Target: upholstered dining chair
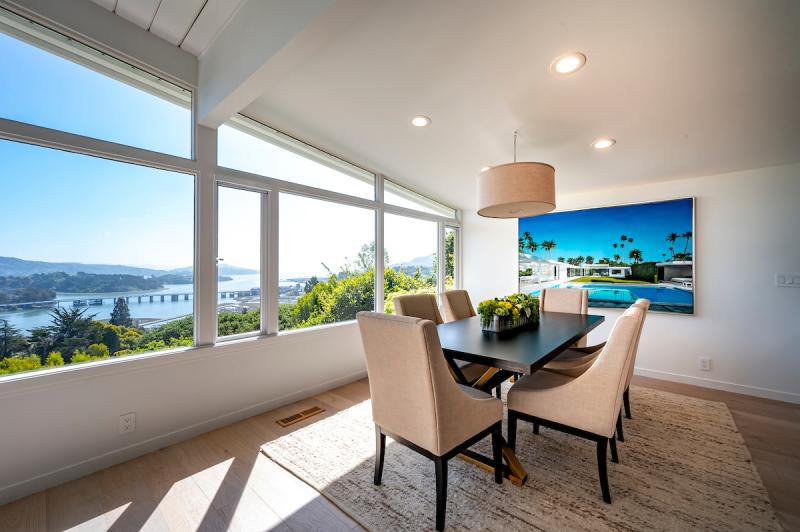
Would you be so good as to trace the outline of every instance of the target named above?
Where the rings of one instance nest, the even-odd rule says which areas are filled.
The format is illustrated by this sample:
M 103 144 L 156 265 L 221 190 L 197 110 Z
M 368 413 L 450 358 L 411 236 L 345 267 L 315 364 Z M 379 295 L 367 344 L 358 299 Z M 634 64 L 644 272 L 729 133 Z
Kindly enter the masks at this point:
M 539 301 L 539 307 L 540 311 L 569 313 L 578 314 L 588 314 L 588 290 L 571 288 L 544 288 L 540 290 Z M 583 337 L 570 347 L 585 347 L 587 342 L 586 337 Z
M 618 462 L 615 433 L 616 424 L 623 401 L 622 397 L 638 329 L 643 313 L 639 307 L 631 307 L 618 318 L 602 351 L 588 370 L 576 378 L 551 372 L 539 372 L 523 377 L 512 387 L 507 396 L 508 414 L 508 444 L 513 450 L 516 445 L 517 420 L 521 419 L 595 441 L 597 448 L 598 469 L 603 500 L 607 503 L 611 502 L 607 473 L 607 450 L 610 445 L 612 462 Z
M 444 315 L 445 322 L 451 322 L 476 316 L 477 314 L 471 302 L 468 292 L 465 290 L 451 290 L 440 293 Z M 493 369 L 489 366 L 475 363 L 469 363 L 459 367 L 461 372 L 470 383 L 474 383 Z M 495 389 L 495 394 L 497 398 L 501 398 L 501 387 L 499 384 Z
M 432 321 L 436 325 L 444 323 L 436 301 L 435 294 L 424 293 L 422 294 L 409 294 L 398 296 L 393 299 L 396 314 L 400 316 L 409 316 Z
M 450 459 L 490 434 L 492 439 L 495 482 L 502 484 L 502 401 L 476 389 L 457 384 L 449 374 L 435 324 L 430 320 L 368 312 L 358 312 L 357 319 L 365 353 L 376 434 L 376 450 L 374 483 L 380 486 L 384 461 L 386 436 L 432 460 L 435 465 L 436 493 L 436 530 L 443 530 L 445 521 L 447 486 L 447 466 Z
M 545 370 L 572 377 L 577 377 L 584 373 L 592 364 L 601 351 L 605 343 L 583 348 L 572 348 L 565 351 L 544 367 Z M 632 353 L 632 360 L 629 366 L 623 396 L 623 404 L 626 417 L 631 419 L 629 393 L 629 388 L 635 366 L 635 362 L 638 351 L 639 341 L 650 304 L 649 300 L 641 298 L 634 302 L 632 306 L 641 308 L 643 312 Z M 624 434 L 621 416 L 617 419 L 617 437 L 618 441 L 624 441 Z M 538 434 L 538 427 L 534 424 L 534 432 Z

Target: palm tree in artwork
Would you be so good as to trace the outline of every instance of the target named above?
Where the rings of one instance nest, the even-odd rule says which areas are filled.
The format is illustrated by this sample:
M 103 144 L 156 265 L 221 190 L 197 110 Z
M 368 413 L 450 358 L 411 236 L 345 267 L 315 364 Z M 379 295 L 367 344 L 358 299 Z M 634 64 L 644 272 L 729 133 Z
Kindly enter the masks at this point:
M 616 263 L 619 263 L 621 259 L 621 256 L 619 254 L 615 254 L 614 253 L 613 258 Z
M 673 233 L 669 233 L 666 239 L 670 244 L 670 248 L 669 248 L 672 255 L 672 259 L 674 262 L 675 258 L 675 252 L 674 248 L 676 240 L 680 237 L 677 233 L 671 232 Z
M 547 257 L 550 258 L 551 256 L 551 250 L 555 248 L 556 246 L 556 242 L 552 240 L 548 240 L 541 242 L 540 246 L 547 252 Z
M 610 258 L 606 257 L 604 257 L 598 261 L 599 263 L 604 264 L 610 264 Z
M 638 263 L 642 261 L 642 254 L 641 250 L 637 249 L 632 249 L 629 254 L 629 258 L 633 259 L 635 263 L 639 264 Z
M 688 258 L 688 249 L 689 243 L 693 236 L 693 235 L 692 231 L 687 231 L 680 235 L 680 236 L 686 239 L 685 241 L 684 254 L 683 252 L 684 258 L 684 259 Z
M 535 242 L 533 237 L 529 231 L 524 231 L 522 237 L 525 244 L 525 248 L 529 249 L 533 255 L 539 245 Z
M 585 258 L 586 265 L 587 264 L 593 264 L 594 262 L 594 257 L 590 255 Z
M 565 257 L 561 256 L 557 258 L 557 261 L 562 263 L 565 262 Z
M 581 255 L 580 255 L 575 258 L 577 264 L 581 264 L 584 263 L 585 257 Z
M 519 252 L 524 252 L 525 248 L 525 242 L 521 236 L 520 238 L 519 236 L 518 241 Z

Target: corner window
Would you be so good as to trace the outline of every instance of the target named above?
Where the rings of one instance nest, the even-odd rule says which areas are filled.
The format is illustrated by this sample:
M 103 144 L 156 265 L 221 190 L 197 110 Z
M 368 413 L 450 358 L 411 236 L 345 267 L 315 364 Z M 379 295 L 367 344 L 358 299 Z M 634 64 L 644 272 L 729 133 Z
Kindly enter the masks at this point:
M 437 274 L 438 224 L 435 222 L 391 214 L 384 214 L 384 235 L 385 249 L 384 258 L 385 268 L 384 275 L 385 313 L 394 313 L 393 299 L 398 295 L 424 293 L 437 294 Z
M 279 279 L 279 330 L 284 331 L 351 320 L 355 319 L 356 313 L 363 310 L 374 310 L 375 264 L 375 213 L 371 210 L 281 192 L 279 207 Z
M 439 216 L 451 218 L 455 218 L 455 210 L 401 186 L 388 180 L 384 180 L 384 201 L 389 204 Z
M 374 199 L 374 175 L 346 162 L 331 156 L 319 150 L 244 117 L 239 116 L 220 127 L 218 131 L 218 165 L 272 178 L 367 199 Z
M 190 92 L 50 30 L 0 9 L 0 117 L 112 142 L 187 158 L 191 157 L 192 125 Z
M 13 142 L 0 140 L 0 198 L 8 199 L 0 210 L 0 368 L 0 375 L 160 351 L 193 344 L 194 176 Z

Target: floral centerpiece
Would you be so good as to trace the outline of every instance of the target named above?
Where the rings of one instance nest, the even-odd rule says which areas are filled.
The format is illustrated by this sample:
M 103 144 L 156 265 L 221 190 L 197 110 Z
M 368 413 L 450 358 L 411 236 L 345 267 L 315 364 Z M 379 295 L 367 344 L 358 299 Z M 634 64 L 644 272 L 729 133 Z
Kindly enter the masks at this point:
M 480 302 L 477 308 L 477 313 L 481 318 L 482 328 L 487 331 L 498 332 L 537 323 L 539 319 L 539 299 L 523 293 L 517 293 L 501 298 L 496 298 Z

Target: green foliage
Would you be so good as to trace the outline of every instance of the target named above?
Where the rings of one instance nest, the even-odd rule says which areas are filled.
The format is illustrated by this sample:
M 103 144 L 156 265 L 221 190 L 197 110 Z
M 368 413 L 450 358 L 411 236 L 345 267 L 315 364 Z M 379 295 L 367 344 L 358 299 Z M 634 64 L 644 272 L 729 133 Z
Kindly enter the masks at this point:
M 45 367 L 56 367 L 64 365 L 64 360 L 60 352 L 56 351 L 49 353 L 45 361 Z
M 539 311 L 539 302 L 538 298 L 526 294 L 516 293 L 505 297 L 486 300 L 480 302 L 477 308 L 477 312 L 483 323 L 489 323 L 496 315 L 503 319 L 516 320 L 523 316 L 535 322 L 538 321 Z
M 126 298 L 120 297 L 115 300 L 114 307 L 111 314 L 109 322 L 114 325 L 129 327 L 133 325 L 128 304 Z
M 0 375 L 9 374 L 25 371 L 33 370 L 41 368 L 41 361 L 38 355 L 14 355 L 0 360 Z
M 218 336 L 225 336 L 260 330 L 260 310 L 243 312 L 220 312 L 218 315 Z
M 190 315 L 168 323 L 146 332 L 140 339 L 140 344 L 147 344 L 160 341 L 167 345 L 172 339 L 193 338 L 193 316 Z
M 643 262 L 631 265 L 631 279 L 649 283 L 657 276 L 657 268 L 654 262 Z
M 105 344 L 99 343 L 88 345 L 87 352 L 92 357 L 104 358 L 108 358 L 110 355 L 109 348 Z

